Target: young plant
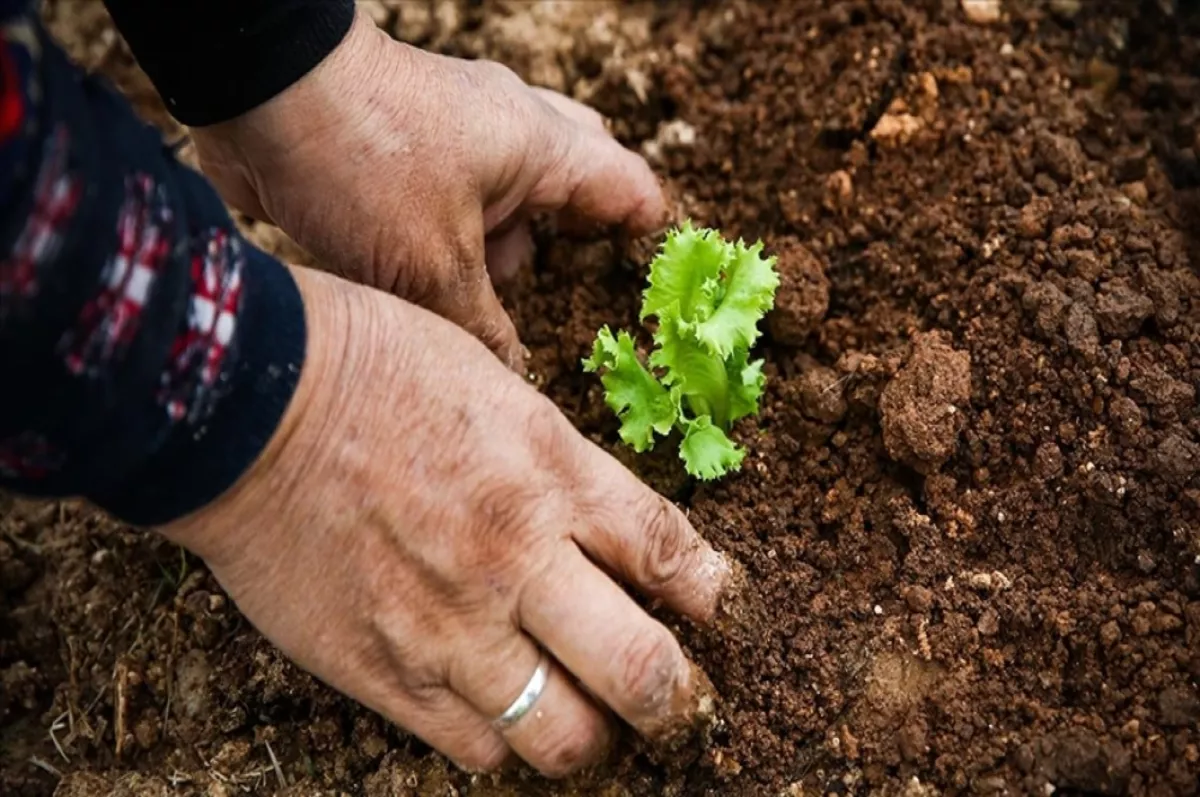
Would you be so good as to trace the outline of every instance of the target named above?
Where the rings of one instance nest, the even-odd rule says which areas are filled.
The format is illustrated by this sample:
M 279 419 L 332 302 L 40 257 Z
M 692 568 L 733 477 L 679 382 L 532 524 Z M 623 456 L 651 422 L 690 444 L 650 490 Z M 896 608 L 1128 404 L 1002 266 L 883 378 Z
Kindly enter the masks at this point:
M 713 229 L 695 229 L 689 222 L 670 232 L 650 267 L 649 286 L 644 293 L 640 319 L 658 319 L 648 368 L 640 361 L 629 332 L 621 331 L 614 335 L 607 326 L 599 330 L 592 355 L 582 363 L 587 372 L 600 372 L 607 404 L 621 420 L 620 437 L 639 454 L 652 448 L 656 435 L 666 436 L 675 428 L 683 434 L 679 452 L 688 473 L 705 480 L 717 478 L 739 467 L 745 453 L 726 436 L 734 421 L 756 412 L 765 381 L 761 360 L 749 361 L 749 351 L 759 335 L 758 323 L 772 307 L 779 282 L 774 257 L 762 257 L 762 244 L 728 243 Z

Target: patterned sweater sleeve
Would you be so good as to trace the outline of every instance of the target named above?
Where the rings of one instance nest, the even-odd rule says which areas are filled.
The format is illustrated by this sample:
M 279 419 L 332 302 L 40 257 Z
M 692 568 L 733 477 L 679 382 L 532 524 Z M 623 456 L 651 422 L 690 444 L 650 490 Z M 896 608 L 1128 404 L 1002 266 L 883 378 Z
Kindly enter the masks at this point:
M 0 488 L 32 496 L 84 497 L 131 523 L 157 526 L 205 506 L 232 485 L 261 453 L 287 407 L 303 364 L 306 332 L 301 298 L 287 268 L 239 236 L 220 199 L 202 177 L 179 163 L 154 130 L 139 122 L 123 99 L 100 81 L 82 74 L 47 36 L 25 0 L 0 0 L 0 337 Z

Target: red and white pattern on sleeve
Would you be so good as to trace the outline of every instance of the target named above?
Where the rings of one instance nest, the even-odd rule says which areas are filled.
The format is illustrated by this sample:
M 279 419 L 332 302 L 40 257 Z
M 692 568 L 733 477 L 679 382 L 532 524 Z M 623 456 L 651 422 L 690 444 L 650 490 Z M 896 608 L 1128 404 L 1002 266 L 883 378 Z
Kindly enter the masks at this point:
M 173 216 L 164 190 L 147 175 L 139 174 L 126 177 L 126 196 L 117 218 L 117 250 L 106 263 L 101 273 L 99 290 L 86 302 L 74 327 L 63 336 L 58 348 L 69 371 L 77 375 L 93 375 L 116 360 L 137 334 L 144 308 L 152 293 L 154 284 L 166 262 L 171 248 L 170 234 Z
M 192 292 L 189 307 L 187 328 L 173 343 L 168 370 L 164 373 L 160 400 L 173 420 L 195 422 L 211 406 L 223 376 L 222 369 L 235 337 L 242 296 L 242 275 L 246 259 L 244 244 L 239 236 L 223 229 L 213 229 L 199 239 L 191 260 Z
M 45 439 L 42 435 L 32 432 L 23 432 L 11 437 L 0 440 L 0 477 L 7 478 L 40 479 L 60 470 L 65 460 L 65 455 Z
M 68 169 L 69 137 L 66 129 L 60 127 L 47 139 L 34 193 L 33 206 L 13 247 L 0 262 L 0 322 L 12 310 L 37 296 L 39 271 L 44 265 L 53 261 L 61 250 L 66 231 L 80 200 L 82 192 L 81 180 Z

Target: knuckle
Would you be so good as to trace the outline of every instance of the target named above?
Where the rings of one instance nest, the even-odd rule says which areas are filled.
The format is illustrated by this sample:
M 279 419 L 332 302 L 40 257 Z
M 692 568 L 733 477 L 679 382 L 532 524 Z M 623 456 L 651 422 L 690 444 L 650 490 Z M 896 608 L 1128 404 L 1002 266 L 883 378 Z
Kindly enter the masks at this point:
M 472 499 L 476 521 L 473 544 L 468 552 L 464 552 L 460 566 L 471 571 L 511 572 L 523 562 L 527 563 L 533 554 L 532 544 L 543 495 L 533 483 L 522 484 L 494 479 L 481 484 L 476 488 Z
M 462 753 L 454 758 L 455 762 L 460 768 L 469 772 L 487 773 L 496 771 L 504 765 L 510 754 L 510 748 L 490 730 L 479 733 L 475 738 L 466 741 L 462 748 Z
M 563 732 L 553 732 L 548 729 L 544 732 L 538 734 L 531 739 L 529 755 L 530 761 L 544 776 L 552 778 L 563 778 L 587 766 L 596 760 L 601 749 L 603 740 L 595 731 L 585 728 L 576 728 Z
M 556 407 L 548 402 L 539 402 L 526 420 L 527 436 L 534 448 L 534 452 L 540 462 L 555 463 L 570 462 L 581 439 L 576 429 L 566 421 Z M 566 474 L 564 468 L 554 468 L 554 472 Z
M 423 711 L 437 711 L 446 701 L 448 695 L 446 686 L 448 679 L 441 669 L 431 664 L 399 666 L 395 677 L 397 682 L 411 703 Z
M 640 556 L 635 557 L 639 572 L 632 574 L 641 586 L 652 592 L 661 592 L 687 575 L 694 565 L 696 546 L 684 531 L 676 517 L 677 510 L 665 499 L 652 493 L 644 499 L 645 505 L 639 517 L 644 518 Z
M 620 686 L 632 711 L 640 718 L 658 718 L 672 703 L 684 666 L 682 653 L 676 641 L 664 627 L 655 626 L 654 630 L 640 634 L 632 639 L 618 657 L 622 681 Z

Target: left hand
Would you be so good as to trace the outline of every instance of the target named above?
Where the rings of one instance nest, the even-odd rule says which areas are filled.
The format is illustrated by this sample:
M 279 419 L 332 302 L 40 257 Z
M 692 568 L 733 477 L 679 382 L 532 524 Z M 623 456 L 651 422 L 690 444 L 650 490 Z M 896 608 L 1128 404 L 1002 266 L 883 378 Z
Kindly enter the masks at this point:
M 252 216 L 275 223 L 326 264 L 349 278 L 398 295 L 454 322 L 479 338 L 515 370 L 523 370 L 523 352 L 515 328 L 493 291 L 492 280 L 508 277 L 533 253 L 527 221 L 532 213 L 562 211 L 571 221 L 626 225 L 634 236 L 652 232 L 665 221 L 666 208 L 658 181 L 644 160 L 614 141 L 598 113 L 554 92 L 531 88 L 506 68 L 492 62 L 460 60 L 427 53 L 392 39 L 360 12 L 345 40 L 312 72 L 269 102 L 231 121 L 192 131 L 203 170 L 230 203 Z
M 299 383 L 284 418 L 257 462 L 219 499 L 161 530 L 202 557 L 248 619 L 283 651 L 316 676 L 407 729 L 468 769 L 495 769 L 512 751 L 549 776 L 563 776 L 601 759 L 616 733 L 608 708 L 648 738 L 670 748 L 708 718 L 706 683 L 668 629 L 637 604 L 617 580 L 702 624 L 711 622 L 730 583 L 731 564 L 700 537 L 684 515 L 575 430 L 547 398 L 499 364 L 479 342 L 445 320 L 390 296 L 308 269 L 292 271 L 306 307 L 307 351 Z M 512 725 L 493 722 L 524 691 L 544 652 L 548 678 L 534 708 Z

